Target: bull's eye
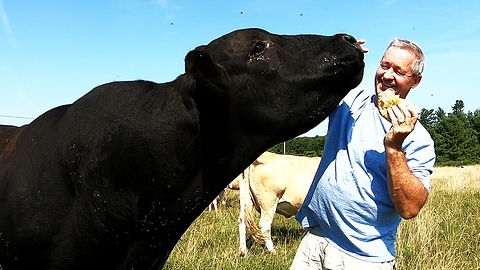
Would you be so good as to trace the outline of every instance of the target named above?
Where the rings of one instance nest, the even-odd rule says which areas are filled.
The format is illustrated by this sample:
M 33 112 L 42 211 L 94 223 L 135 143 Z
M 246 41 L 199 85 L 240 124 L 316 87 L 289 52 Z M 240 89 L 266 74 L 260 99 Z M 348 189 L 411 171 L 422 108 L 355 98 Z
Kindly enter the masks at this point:
M 256 42 L 253 48 L 251 54 L 250 52 L 249 59 L 250 63 L 252 63 L 255 61 L 262 61 L 266 60 L 265 55 L 264 57 L 265 50 L 271 46 L 273 44 L 272 43 L 264 41 L 260 41 Z
M 264 41 L 260 41 L 256 43 L 252 52 L 252 54 L 259 54 L 263 52 L 269 45 L 270 44 Z

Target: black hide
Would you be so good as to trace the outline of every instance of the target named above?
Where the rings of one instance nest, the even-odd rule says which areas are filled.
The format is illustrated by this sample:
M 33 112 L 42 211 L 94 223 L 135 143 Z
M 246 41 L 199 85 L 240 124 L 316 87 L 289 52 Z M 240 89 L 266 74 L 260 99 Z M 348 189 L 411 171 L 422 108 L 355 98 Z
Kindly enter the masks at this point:
M 275 35 L 260 29 L 247 29 L 232 32 L 188 53 L 185 59 L 186 72 L 173 81 L 161 84 L 145 81 L 114 82 L 99 86 L 72 104 L 54 108 L 23 127 L 0 126 L 0 270 L 46 269 L 161 269 L 180 237 L 220 191 L 257 157 L 271 146 L 304 133 L 324 120 L 350 90 L 358 85 L 363 75 L 363 54 L 354 37 L 343 34 L 328 37 L 316 35 Z

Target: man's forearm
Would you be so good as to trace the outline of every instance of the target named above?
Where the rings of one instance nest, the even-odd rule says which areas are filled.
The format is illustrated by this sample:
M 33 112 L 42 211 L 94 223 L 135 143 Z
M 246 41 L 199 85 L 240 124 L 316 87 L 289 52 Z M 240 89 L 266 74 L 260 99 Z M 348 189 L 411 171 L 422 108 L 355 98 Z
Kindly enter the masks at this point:
M 428 192 L 420 181 L 410 170 L 407 164 L 405 156 L 402 150 L 400 149 L 386 147 L 387 171 L 388 187 L 391 198 L 398 213 L 405 219 L 409 219 L 414 217 L 418 214 L 428 198 Z

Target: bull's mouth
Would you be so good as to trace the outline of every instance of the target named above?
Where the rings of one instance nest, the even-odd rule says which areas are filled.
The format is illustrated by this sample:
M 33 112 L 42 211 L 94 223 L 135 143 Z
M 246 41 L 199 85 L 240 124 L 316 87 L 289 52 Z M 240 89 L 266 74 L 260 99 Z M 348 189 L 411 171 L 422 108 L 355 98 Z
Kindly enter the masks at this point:
M 324 74 L 335 79 L 338 79 L 345 82 L 351 79 L 353 83 L 354 82 L 358 81 L 359 84 L 363 77 L 363 73 L 365 65 L 363 60 L 353 59 L 349 59 L 347 60 L 330 62 L 328 65 L 323 66 L 322 70 Z
M 365 66 L 364 59 L 364 54 L 361 48 L 358 44 L 352 44 L 352 46 L 355 50 L 355 53 L 350 54 L 345 56 L 333 55 L 330 57 L 324 57 L 320 65 L 320 69 L 327 75 L 343 75 L 346 73 L 357 73 L 356 70 L 363 75 L 363 70 Z
M 342 59 L 335 55 L 330 58 L 332 59 L 324 58 L 324 64 L 327 66 L 325 70 L 328 71 L 333 70 L 337 70 L 340 68 L 347 68 L 347 69 L 356 67 L 360 69 L 362 69 L 365 67 L 365 63 L 363 61 L 363 54 L 360 50 L 357 56 L 353 56 L 346 57 Z

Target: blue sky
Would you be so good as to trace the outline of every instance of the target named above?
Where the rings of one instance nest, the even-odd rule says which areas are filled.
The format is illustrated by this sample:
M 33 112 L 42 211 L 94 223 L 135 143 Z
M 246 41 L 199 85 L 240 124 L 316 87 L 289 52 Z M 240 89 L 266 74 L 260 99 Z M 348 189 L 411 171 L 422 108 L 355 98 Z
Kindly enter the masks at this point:
M 295 0 L 189 1 L 161 0 L 86 0 L 82 1 L 64 0 L 0 0 L 0 124 L 24 125 L 51 108 L 73 102 L 96 86 L 110 81 L 143 79 L 158 82 L 171 81 L 184 72 L 184 58 L 187 52 L 224 34 L 240 28 L 259 27 L 278 34 L 315 34 L 330 35 L 338 33 L 347 33 L 367 40 L 367 48 L 365 76 L 361 86 L 373 91 L 373 76 L 385 48 L 393 37 L 407 38 L 419 42 L 426 56 L 426 66 L 423 79 L 420 85 L 410 93 L 408 100 L 422 108 L 433 109 L 440 107 L 449 113 L 456 100 L 464 100 L 466 111 L 474 111 L 480 108 L 479 92 L 480 38 L 480 0 L 464 1 L 431 0 L 425 1 L 376 0 L 366 1 Z M 325 135 L 326 125 L 323 123 L 304 136 Z M 5 116 L 26 117 L 15 118 Z

